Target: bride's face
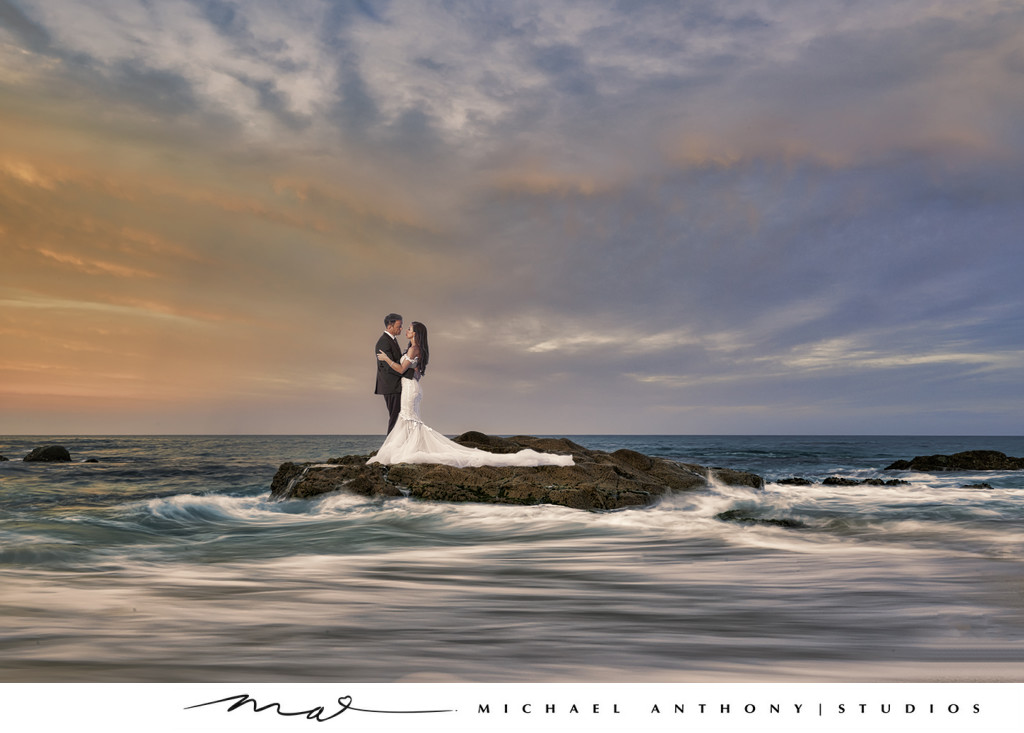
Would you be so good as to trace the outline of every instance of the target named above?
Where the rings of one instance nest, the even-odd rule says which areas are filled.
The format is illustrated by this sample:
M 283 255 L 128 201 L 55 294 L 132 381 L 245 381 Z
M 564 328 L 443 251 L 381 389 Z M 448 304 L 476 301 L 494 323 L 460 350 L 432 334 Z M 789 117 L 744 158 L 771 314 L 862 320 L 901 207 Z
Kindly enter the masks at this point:
M 407 339 L 412 340 L 414 339 L 414 331 L 412 327 L 413 326 L 409 326 L 406 331 L 405 335 Z

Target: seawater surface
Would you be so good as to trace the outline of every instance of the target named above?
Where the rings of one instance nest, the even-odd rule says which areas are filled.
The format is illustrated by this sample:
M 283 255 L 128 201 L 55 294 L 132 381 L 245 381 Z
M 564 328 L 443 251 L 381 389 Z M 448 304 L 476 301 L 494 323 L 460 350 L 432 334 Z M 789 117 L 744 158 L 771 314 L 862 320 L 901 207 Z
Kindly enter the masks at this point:
M 1024 456 L 1024 438 L 938 437 L 575 436 L 571 439 L 596 450 L 630 449 L 671 459 L 755 471 L 769 482 L 763 491 L 723 486 L 673 496 L 650 508 L 593 514 L 559 507 L 426 503 L 404 498 L 373 500 L 338 493 L 307 501 L 270 502 L 269 483 L 280 462 L 313 461 L 376 449 L 380 436 L 38 437 L 0 437 L 0 508 L 0 681 L 176 682 L 253 681 L 610 681 L 1024 681 L 1024 472 L 923 474 L 882 472 L 894 459 L 983 448 Z M 781 486 L 779 479 L 799 475 L 816 482 L 829 476 L 903 478 L 907 486 Z M 71 464 L 23 463 L 33 446 L 64 444 L 75 459 Z M 724 521 L 727 510 L 750 521 Z

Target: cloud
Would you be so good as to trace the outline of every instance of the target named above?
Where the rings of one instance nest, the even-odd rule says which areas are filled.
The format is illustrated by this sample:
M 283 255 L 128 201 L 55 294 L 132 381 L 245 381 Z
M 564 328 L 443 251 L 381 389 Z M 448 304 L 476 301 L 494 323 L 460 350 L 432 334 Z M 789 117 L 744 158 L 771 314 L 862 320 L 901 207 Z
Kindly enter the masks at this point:
M 1018 93 L 1024 14 L 1012 4 L 941 2 L 886 4 L 709 2 L 301 3 L 205 1 L 40 3 L 0 1 L 0 126 L 0 229 L 8 307 L 0 325 L 14 350 L 23 418 L 31 413 L 31 374 L 62 374 L 60 386 L 38 381 L 39 393 L 76 395 L 99 411 L 105 380 L 137 399 L 141 383 L 221 426 L 263 414 L 267 426 L 315 424 L 307 430 L 374 430 L 379 411 L 366 390 L 368 353 L 385 312 L 396 310 L 430 325 L 436 360 L 428 410 L 454 431 L 491 421 L 496 431 L 709 431 L 775 429 L 771 410 L 785 410 L 790 428 L 845 431 L 844 414 L 869 429 L 872 405 L 887 431 L 896 408 L 933 414 L 928 389 L 955 396 L 942 424 L 1012 430 L 1020 423 L 994 395 L 1018 387 L 1020 301 L 1012 297 L 1022 267 L 1024 106 Z M 335 411 L 317 402 L 318 393 L 337 400 Z
M 0 0 L 0 27 L 12 35 L 29 50 L 36 51 L 48 48 L 51 41 L 50 35 L 44 27 L 34 21 L 17 5 L 9 0 Z
M 110 274 L 117 277 L 130 278 L 154 278 L 158 276 L 154 273 L 144 270 L 128 267 L 98 260 L 89 261 L 74 255 L 56 252 L 45 249 L 38 249 L 39 254 L 56 262 L 74 267 L 87 274 Z
M 0 162 L 0 172 L 20 183 L 53 191 L 57 182 L 52 178 L 43 174 L 30 162 L 22 160 L 10 159 Z

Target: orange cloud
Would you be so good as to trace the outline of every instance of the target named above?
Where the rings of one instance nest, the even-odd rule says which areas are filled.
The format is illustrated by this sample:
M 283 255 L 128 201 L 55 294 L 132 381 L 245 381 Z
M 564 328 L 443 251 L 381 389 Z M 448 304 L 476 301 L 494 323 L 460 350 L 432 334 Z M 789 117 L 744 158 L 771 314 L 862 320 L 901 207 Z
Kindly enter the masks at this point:
M 96 260 L 88 261 L 74 255 L 55 252 L 45 249 L 39 249 L 38 252 L 43 256 L 62 264 L 70 265 L 88 274 L 109 274 L 117 277 L 134 278 L 153 278 L 158 277 L 155 273 L 139 269 Z
M 56 182 L 52 177 L 42 174 L 31 162 L 8 158 L 0 162 L 0 172 L 17 182 L 26 185 L 51 190 L 55 188 Z
M 600 180 L 594 176 L 564 174 L 537 168 L 505 171 L 495 176 L 492 181 L 492 188 L 503 193 L 523 193 L 531 195 L 554 195 L 559 196 L 576 195 L 590 197 L 611 191 L 615 187 L 612 182 Z

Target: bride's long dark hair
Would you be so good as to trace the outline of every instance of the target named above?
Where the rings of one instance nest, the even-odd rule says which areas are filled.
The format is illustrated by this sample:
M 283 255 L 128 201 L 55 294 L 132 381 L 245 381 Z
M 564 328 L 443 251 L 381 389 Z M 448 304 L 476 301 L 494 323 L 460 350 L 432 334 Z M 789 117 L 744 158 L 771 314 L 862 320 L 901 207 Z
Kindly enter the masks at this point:
M 416 343 L 420 352 L 418 369 L 421 375 L 425 373 L 425 369 L 429 360 L 429 349 L 427 335 L 427 330 L 424 324 L 420 322 L 413 321 L 411 326 L 416 337 Z

